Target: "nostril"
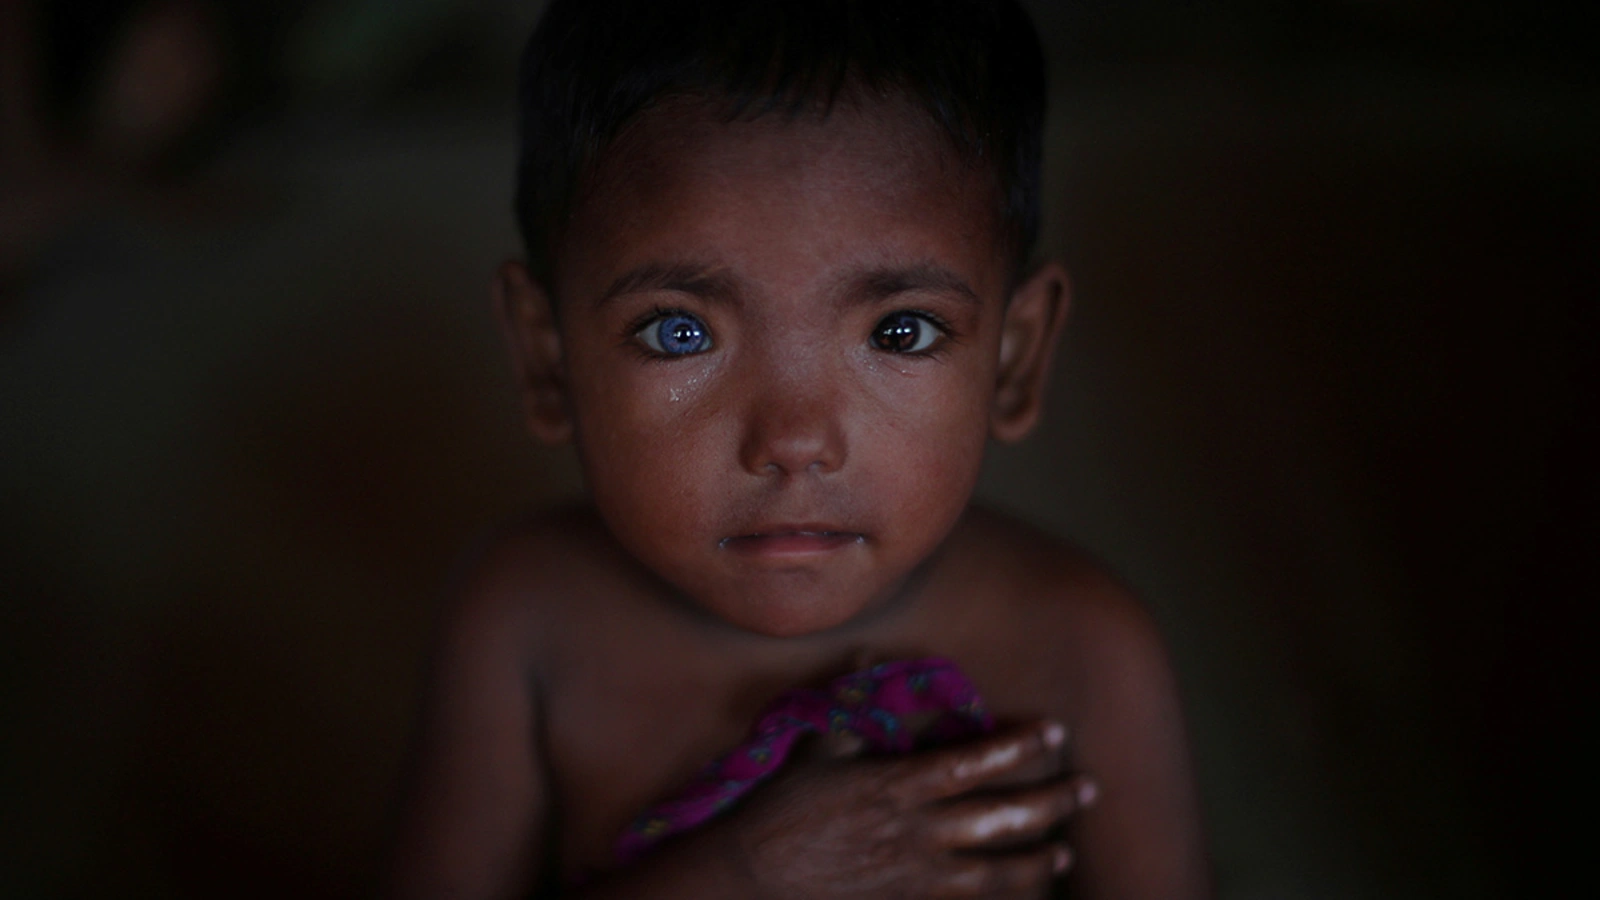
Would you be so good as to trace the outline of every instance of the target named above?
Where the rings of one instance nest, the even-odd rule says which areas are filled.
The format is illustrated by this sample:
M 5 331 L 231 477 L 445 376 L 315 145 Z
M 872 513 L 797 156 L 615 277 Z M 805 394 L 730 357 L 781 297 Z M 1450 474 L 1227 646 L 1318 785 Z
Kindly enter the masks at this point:
M 766 475 L 825 474 L 837 469 L 844 460 L 843 441 L 825 432 L 802 436 L 793 436 L 777 439 L 752 436 L 743 449 L 745 468 L 750 471 Z
M 843 413 L 832 393 L 791 389 L 779 392 L 764 392 L 746 408 L 740 451 L 741 463 L 748 472 L 759 475 L 821 475 L 837 469 L 846 457 L 846 443 L 841 421 Z

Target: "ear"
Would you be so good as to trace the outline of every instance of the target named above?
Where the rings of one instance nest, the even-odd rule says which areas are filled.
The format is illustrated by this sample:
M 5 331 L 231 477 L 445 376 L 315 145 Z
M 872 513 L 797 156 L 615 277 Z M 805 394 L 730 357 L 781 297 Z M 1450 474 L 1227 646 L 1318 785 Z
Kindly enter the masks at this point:
M 1069 287 L 1066 272 L 1058 263 L 1051 262 L 1044 265 L 1014 292 L 1003 320 L 996 388 L 991 413 L 991 436 L 1004 443 L 1018 442 L 1033 429 L 1041 413 L 1044 386 L 1048 378 L 1051 362 L 1069 307 Z
M 546 443 L 557 444 L 570 441 L 573 435 L 573 423 L 568 399 L 561 339 L 549 293 L 531 277 L 526 267 L 520 262 L 510 261 L 501 265 L 492 284 L 493 305 L 510 351 L 519 389 L 522 395 L 527 426 L 534 437 Z

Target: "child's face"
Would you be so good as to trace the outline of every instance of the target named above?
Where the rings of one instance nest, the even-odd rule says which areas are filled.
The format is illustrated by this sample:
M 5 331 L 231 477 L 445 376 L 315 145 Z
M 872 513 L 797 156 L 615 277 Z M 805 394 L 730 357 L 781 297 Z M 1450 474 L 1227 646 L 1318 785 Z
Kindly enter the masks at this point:
M 737 627 L 779 637 L 832 629 L 889 598 L 948 535 L 968 503 L 991 428 L 1002 432 L 1016 355 L 1045 366 L 1063 305 L 1059 270 L 1051 268 L 1045 314 L 1026 300 L 1020 327 L 1007 312 L 1008 254 L 998 237 L 993 183 L 985 171 L 961 163 L 932 123 L 902 103 L 841 104 L 828 119 L 771 117 L 730 124 L 698 105 L 673 101 L 643 115 L 609 151 L 557 250 L 559 330 L 536 311 L 511 314 L 546 337 L 523 340 L 525 374 L 547 364 L 561 412 L 545 414 L 546 435 L 572 430 L 596 507 L 624 548 L 702 608 Z

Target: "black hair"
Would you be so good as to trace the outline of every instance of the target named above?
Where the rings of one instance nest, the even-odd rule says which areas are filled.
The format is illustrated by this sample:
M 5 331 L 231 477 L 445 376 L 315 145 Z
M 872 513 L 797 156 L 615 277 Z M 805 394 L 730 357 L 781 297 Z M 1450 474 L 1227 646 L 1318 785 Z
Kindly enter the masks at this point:
M 1046 87 L 1044 54 L 1031 21 L 1015 0 L 551 0 L 523 53 L 519 86 L 520 152 L 515 209 L 534 276 L 553 288 L 552 246 L 565 226 L 585 178 L 625 124 L 645 108 L 670 95 L 690 95 L 725 103 L 730 121 L 778 112 L 793 116 L 820 106 L 825 113 L 848 87 L 899 93 L 919 105 L 946 131 L 963 158 L 988 168 L 995 176 L 1004 239 L 1019 266 L 1029 255 L 1038 233 L 1041 149 Z

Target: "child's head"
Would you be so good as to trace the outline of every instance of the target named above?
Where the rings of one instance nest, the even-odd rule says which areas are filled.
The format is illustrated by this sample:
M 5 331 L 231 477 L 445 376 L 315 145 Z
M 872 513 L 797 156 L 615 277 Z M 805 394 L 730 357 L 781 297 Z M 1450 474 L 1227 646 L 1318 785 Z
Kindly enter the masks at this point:
M 575 439 L 596 507 L 624 548 L 703 609 L 747 630 L 786 637 L 832 628 L 891 598 L 948 535 L 968 503 L 988 437 L 1016 440 L 1030 429 L 1065 304 L 1063 275 L 1055 265 L 1018 277 L 1037 230 L 1044 68 L 1032 27 L 1014 2 L 732 0 L 554 0 L 528 48 L 523 79 L 523 143 L 518 204 L 532 270 L 508 264 L 497 284 L 536 433 L 548 440 Z
M 567 219 L 619 133 L 642 111 L 673 95 L 702 98 L 727 120 L 823 113 L 844 94 L 886 96 L 915 105 L 942 130 L 963 160 L 993 177 L 1003 239 L 1021 264 L 1036 238 L 1039 215 L 1039 177 L 1045 97 L 1044 60 L 1032 23 L 1013 0 L 552 0 L 525 51 L 520 89 L 521 141 L 516 208 L 534 274 L 551 283 Z

